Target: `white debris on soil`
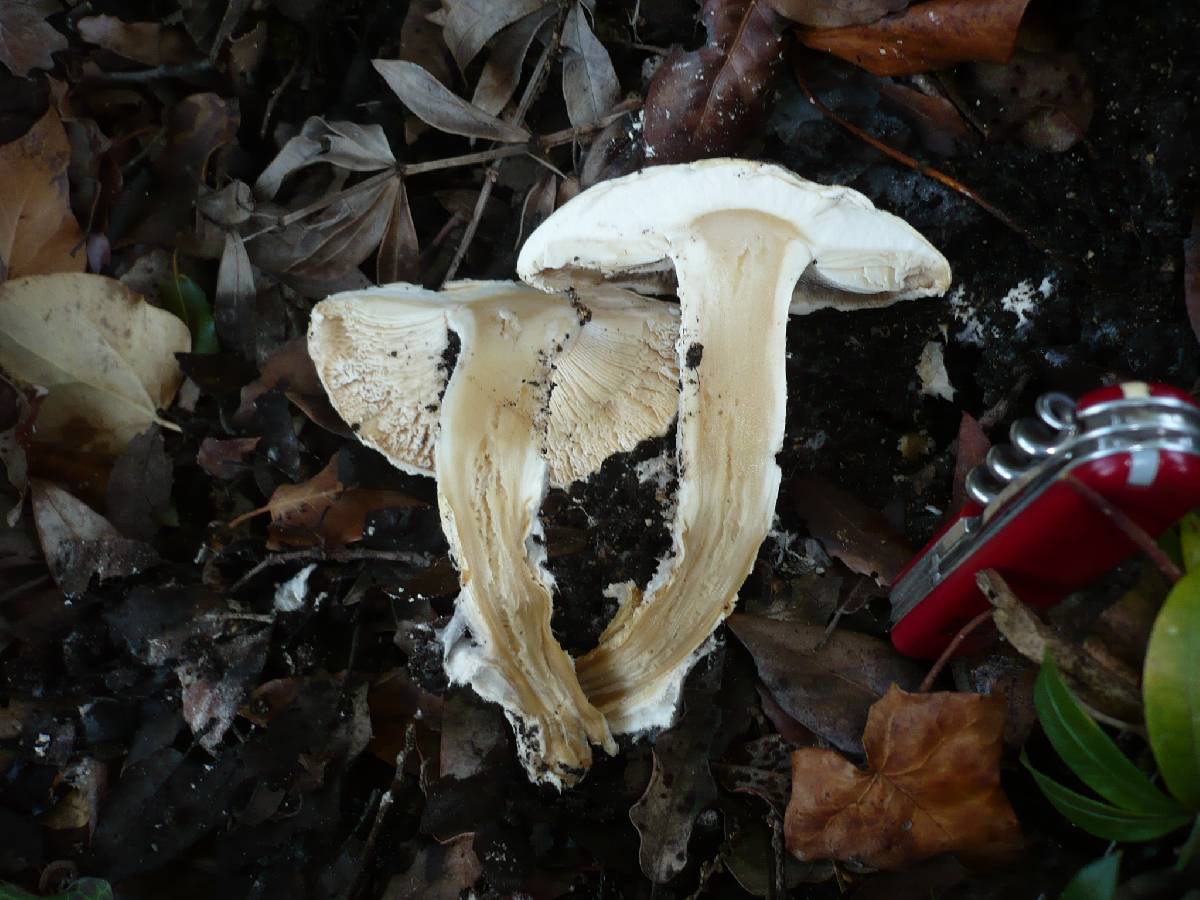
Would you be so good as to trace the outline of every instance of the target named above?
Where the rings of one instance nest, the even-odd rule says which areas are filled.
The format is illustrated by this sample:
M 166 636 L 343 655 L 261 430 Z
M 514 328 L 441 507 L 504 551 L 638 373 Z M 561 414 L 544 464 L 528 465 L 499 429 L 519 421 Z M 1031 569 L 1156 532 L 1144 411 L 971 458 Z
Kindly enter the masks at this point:
M 299 610 L 304 604 L 308 591 L 307 581 L 317 566 L 315 562 L 304 567 L 291 578 L 277 586 L 274 597 L 274 608 L 281 612 L 293 612 Z
M 916 370 L 921 382 L 921 394 L 936 397 L 951 401 L 955 393 L 955 388 L 951 385 L 944 361 L 942 344 L 937 341 L 930 341 L 924 347 L 918 361 Z
M 1021 282 L 1009 291 L 1000 301 L 1003 308 L 1017 316 L 1017 326 L 1019 330 L 1029 323 L 1031 314 L 1037 309 L 1040 300 L 1048 298 L 1053 292 L 1054 286 L 1052 277 L 1048 275 L 1042 279 L 1041 283 L 1035 288 L 1031 278 Z
M 640 483 L 652 482 L 657 488 L 662 489 L 667 487 L 673 475 L 673 453 L 668 456 L 669 451 L 665 451 L 659 455 L 645 460 L 636 464 L 634 471 Z
M 962 326 L 954 336 L 955 341 L 982 347 L 986 340 L 999 339 L 1003 337 L 1002 329 L 996 325 L 986 326 L 979 317 L 979 309 L 987 303 L 986 298 L 975 298 L 968 296 L 965 287 L 959 284 L 946 296 L 953 316 Z M 1041 302 L 1051 296 L 1055 290 L 1055 280 L 1053 274 L 1046 274 L 1035 287 L 1033 279 L 1023 280 L 1007 292 L 999 301 L 1001 308 L 1017 316 L 1017 330 L 1022 329 L 1030 323 Z

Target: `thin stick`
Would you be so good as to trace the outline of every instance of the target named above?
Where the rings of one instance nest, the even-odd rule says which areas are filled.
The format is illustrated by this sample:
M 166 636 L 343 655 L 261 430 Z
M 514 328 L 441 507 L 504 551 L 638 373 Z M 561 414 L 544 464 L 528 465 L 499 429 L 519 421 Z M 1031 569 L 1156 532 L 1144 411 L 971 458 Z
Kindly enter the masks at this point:
M 919 693 L 928 692 L 945 666 L 966 637 L 980 625 L 991 618 L 994 610 L 988 609 L 978 615 L 961 628 L 936 661 L 918 688 Z
M 91 75 L 85 80 L 114 83 L 130 83 L 135 84 L 148 83 L 156 80 L 173 78 L 184 79 L 212 71 L 212 64 L 210 60 L 205 59 L 194 62 L 174 65 L 165 65 L 143 70 L 119 72 L 99 72 Z
M 1004 212 L 987 201 L 973 190 L 952 177 L 890 146 L 837 114 L 816 97 L 800 69 L 797 58 L 793 56 L 791 62 L 795 80 L 808 99 L 825 117 L 886 155 L 919 173 L 936 181 L 966 197 L 1037 248 L 1053 256 L 1052 251 L 1026 231 Z
M 265 138 L 267 134 L 269 123 L 277 103 L 284 92 L 299 70 L 299 59 L 296 59 L 278 86 L 272 91 L 265 108 L 260 128 L 260 138 Z
M 1176 584 L 1184 575 L 1150 534 L 1122 510 L 1115 506 L 1104 496 L 1069 472 L 1064 477 L 1065 481 L 1078 493 L 1104 514 L 1120 531 L 1154 563 L 1171 585 Z
M 403 563 L 414 566 L 429 565 L 429 558 L 423 554 L 407 551 L 390 551 L 359 549 L 329 550 L 315 548 L 310 550 L 303 550 L 272 554 L 259 562 L 233 584 L 229 591 L 234 594 L 261 572 L 270 567 L 305 560 L 345 562 L 366 560 Z

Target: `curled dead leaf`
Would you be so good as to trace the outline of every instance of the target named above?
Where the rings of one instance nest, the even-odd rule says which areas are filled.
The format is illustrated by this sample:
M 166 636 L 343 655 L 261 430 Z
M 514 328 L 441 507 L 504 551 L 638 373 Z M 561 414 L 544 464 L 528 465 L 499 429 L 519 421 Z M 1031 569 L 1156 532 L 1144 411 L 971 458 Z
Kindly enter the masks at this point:
M 57 112 L 52 106 L 24 136 L 0 147 L 0 279 L 56 272 L 82 272 L 86 265 L 83 236 L 70 207 L 68 171 L 71 155 L 71 147 Z
M 460 98 L 435 79 L 430 73 L 417 64 L 401 60 L 389 60 L 375 59 L 373 65 L 399 99 L 420 119 L 435 128 L 448 133 L 499 141 L 521 143 L 531 138 L 527 130 L 503 121 Z
M 785 831 L 788 850 L 802 860 L 831 859 L 852 860 L 880 869 L 900 868 L 943 853 L 955 853 L 968 862 L 998 864 L 1011 861 L 1024 847 L 1019 823 L 1001 787 L 998 773 L 1006 708 L 1002 698 L 956 693 L 910 694 L 895 686 L 871 708 L 863 738 L 869 769 L 861 770 L 835 751 L 810 748 L 797 749 L 793 755 L 792 792 L 786 815 Z

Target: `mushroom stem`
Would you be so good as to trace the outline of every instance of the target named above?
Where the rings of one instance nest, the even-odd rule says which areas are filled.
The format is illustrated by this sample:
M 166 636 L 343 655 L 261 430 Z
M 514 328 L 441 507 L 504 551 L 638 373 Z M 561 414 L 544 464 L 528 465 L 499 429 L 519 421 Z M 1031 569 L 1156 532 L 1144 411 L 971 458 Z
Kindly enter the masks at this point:
M 617 749 L 603 718 L 580 690 L 571 660 L 551 634 L 552 578 L 542 564 L 546 556 L 537 515 L 548 486 L 548 468 L 538 446 L 547 407 L 554 359 L 580 325 L 570 306 L 514 293 L 499 304 L 481 309 L 452 309 L 448 318 L 463 347 L 445 392 L 435 457 L 442 524 L 460 573 L 461 589 L 454 618 L 443 635 L 447 674 L 456 682 L 470 683 L 483 698 L 502 704 L 514 729 L 520 757 L 533 778 L 561 787 L 577 782 L 591 764 L 590 741 L 613 753 Z
M 680 472 L 677 507 L 672 529 L 673 553 L 661 562 L 641 601 L 625 603 L 606 629 L 597 647 L 577 662 L 577 675 L 586 693 L 618 734 L 658 723 L 643 721 L 647 710 L 671 709 L 690 658 L 735 606 L 738 592 L 772 523 L 781 474 L 774 458 L 782 446 L 786 403 L 785 362 L 786 324 L 794 286 L 811 259 L 808 249 L 792 225 L 775 220 L 767 227 L 763 214 L 740 210 L 712 213 L 694 224 L 688 234 L 670 237 L 681 305 L 681 327 L 677 347 L 681 376 L 677 450 Z M 671 627 L 646 627 L 647 617 Z

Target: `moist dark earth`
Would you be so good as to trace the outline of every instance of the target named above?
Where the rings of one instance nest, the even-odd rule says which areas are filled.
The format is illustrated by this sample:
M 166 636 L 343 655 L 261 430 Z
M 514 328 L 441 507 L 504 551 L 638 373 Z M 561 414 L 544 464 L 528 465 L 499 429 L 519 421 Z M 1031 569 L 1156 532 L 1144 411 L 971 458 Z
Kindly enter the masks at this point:
M 752 659 L 731 634 L 689 681 L 690 709 L 714 709 L 710 732 L 672 760 L 677 805 L 698 815 L 677 877 L 654 887 L 642 873 L 630 810 L 646 788 L 654 764 L 649 743 L 624 741 L 618 757 L 599 756 L 582 785 L 561 794 L 532 786 L 515 762 L 511 733 L 501 714 L 462 688 L 447 688 L 435 634 L 452 609 L 458 582 L 439 529 L 433 481 L 402 475 L 351 438 L 308 423 L 277 389 L 264 394 L 250 420 L 236 421 L 239 390 L 259 375 L 254 364 L 226 356 L 184 361 L 201 394 L 192 412 L 174 409 L 161 439 L 173 469 L 175 522 L 152 538 L 160 563 L 140 576 L 98 584 L 68 600 L 41 571 L 0 571 L 0 878 L 46 892 L 77 874 L 109 879 L 120 897 L 455 897 L 473 881 L 475 897 L 739 897 L 775 895 L 770 813 L 760 798 L 723 789 L 715 800 L 692 793 L 697 767 L 751 762 L 775 727 L 762 708 Z M 911 122 L 883 98 L 872 76 L 807 50 L 798 55 L 813 91 L 839 115 L 893 147 L 943 170 L 1009 216 L 1014 229 L 962 194 L 886 156 L 823 115 L 782 70 L 771 110 L 739 155 L 778 162 L 810 180 L 849 185 L 917 227 L 950 260 L 955 278 L 950 296 L 877 309 L 794 316 L 788 331 L 788 412 L 777 523 L 740 595 L 743 608 L 759 609 L 808 591 L 815 573 L 842 576 L 843 596 L 858 582 L 810 540 L 793 491 L 798 479 L 818 475 L 882 514 L 916 549 L 950 512 L 956 438 L 964 411 L 982 421 L 993 442 L 1048 389 L 1076 394 L 1124 378 L 1167 382 L 1195 392 L 1200 378 L 1200 348 L 1185 315 L 1182 250 L 1196 206 L 1200 18 L 1191 0 L 1150 4 L 1082 2 L 1030 6 L 1042 34 L 1078 59 L 1095 101 L 1084 137 L 1065 153 L 1033 150 L 1003 123 L 1003 97 L 976 95 L 969 72 L 955 73 L 966 106 L 988 132 L 948 158 L 931 151 Z M 628 579 L 644 585 L 667 550 L 674 433 L 610 460 L 589 482 L 549 494 L 542 512 L 556 589 L 555 635 L 573 655 L 591 647 L 616 607 L 603 588 Z M 1014 758 L 1005 758 L 1003 781 L 1031 844 L 1029 858 L 1013 871 L 971 872 L 946 859 L 908 873 L 872 875 L 850 868 L 811 884 L 789 868 L 787 897 L 1050 897 L 1105 844 L 1069 827 L 1040 796 Z M 383 123 L 403 147 L 402 111 L 370 71 L 368 60 L 394 49 L 406 3 L 328 3 L 310 24 L 284 32 L 300 47 L 275 47 L 303 61 L 306 90 L 282 93 L 273 117 L 297 124 L 310 115 Z M 276 485 L 312 477 L 338 449 L 343 484 L 402 491 L 422 503 L 373 514 L 360 540 L 340 549 L 268 545 L 264 518 L 230 529 L 232 518 L 267 501 Z M 514 162 L 495 189 L 501 208 L 484 218 L 460 275 L 512 278 L 521 202 L 537 168 Z M 260 88 L 243 97 L 241 149 L 230 170 L 252 181 L 277 148 L 257 133 L 265 104 L 292 61 L 268 60 Z M 693 47 L 702 39 L 689 1 L 642 2 L 641 43 Z M 217 481 L 195 464 L 201 440 L 246 435 L 263 438 L 235 479 Z M 409 190 L 422 243 L 441 229 L 433 191 L 478 186 L 482 169 L 445 171 Z M 220 740 L 207 741 L 186 724 L 181 682 L 189 703 L 231 713 Z M 917 364 L 931 342 L 942 352 L 952 396 L 924 393 Z M 294 611 L 274 611 L 275 588 L 312 563 L 307 602 Z M 0 84 L 6 141 L 42 112 Z M 275 344 L 302 333 L 313 297 L 296 297 L 274 320 Z M 875 596 L 838 626 L 883 635 L 887 600 Z M 611 44 L 624 89 L 641 91 L 642 51 Z M 430 134 L 410 152 L 419 159 L 464 152 L 461 139 Z M 530 112 L 539 133 L 565 125 L 552 90 Z M 617 33 L 633 4 L 596 3 L 601 37 Z M 171 13 L 172 4 L 127 2 L 104 10 L 146 21 Z M 423 276 L 436 287 L 458 240 L 430 250 Z M 1129 849 L 1131 871 L 1162 863 L 1162 846 Z M 79 804 L 74 827 L 51 827 L 69 791 Z M 27 517 L 5 535 L 5 548 L 31 540 Z M 1108 596 L 1131 577 L 1127 566 L 1095 590 Z M 1053 772 L 1053 760 L 1036 737 L 1029 748 Z M 552 157 L 569 171 L 573 156 L 567 147 Z

